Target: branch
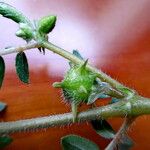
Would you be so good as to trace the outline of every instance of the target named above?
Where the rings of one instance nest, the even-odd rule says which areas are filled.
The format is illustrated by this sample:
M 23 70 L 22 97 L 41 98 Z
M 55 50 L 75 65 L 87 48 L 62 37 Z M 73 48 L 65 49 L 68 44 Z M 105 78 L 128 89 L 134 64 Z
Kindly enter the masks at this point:
M 61 48 L 60 48 L 49 42 L 42 41 L 41 43 L 36 42 L 32 43 L 29 43 L 23 46 L 8 48 L 0 51 L 0 55 L 5 55 L 13 53 L 19 52 L 30 49 L 35 48 L 41 47 L 42 46 L 43 48 L 47 48 L 47 49 L 52 51 L 52 52 L 56 53 L 73 62 L 77 64 L 83 64 L 84 62 L 84 61 L 80 59 L 71 53 Z M 111 78 L 111 77 L 104 73 L 102 71 L 95 68 L 88 64 L 87 67 L 88 69 L 94 73 L 96 73 L 98 78 L 99 78 L 103 81 L 108 83 L 115 89 L 119 87 L 126 87 L 122 85 L 122 84 L 115 80 Z M 118 90 L 114 93 L 116 97 L 121 98 L 125 97 L 124 96 L 124 93 Z
M 126 117 L 124 116 L 132 117 L 146 114 L 150 114 L 150 100 L 142 97 L 136 97 L 129 102 L 125 100 L 124 101 L 120 101 L 116 103 L 109 105 L 92 109 L 79 113 L 78 117 L 78 121 L 80 122 L 98 119 L 101 118 L 106 119 L 104 118 L 115 117 Z M 26 131 L 31 130 L 29 131 L 34 131 L 34 129 L 39 129 L 65 125 L 72 123 L 73 118 L 72 113 L 66 113 L 64 114 L 54 115 L 43 117 L 36 118 L 23 120 L 0 123 L 0 135 L 13 133 L 16 132 Z
M 28 50 L 34 48 L 38 48 L 39 46 L 40 45 L 36 42 L 32 42 L 34 43 L 29 43 L 25 45 L 16 47 L 6 48 L 4 50 L 0 50 L 0 56 L 3 55 L 5 55 L 13 53 L 20 52 L 26 50 Z
M 46 48 L 51 51 L 58 54 L 67 59 L 77 64 L 83 64 L 84 62 L 84 61 L 80 59 L 71 53 L 51 43 L 46 41 L 47 42 L 42 41 L 41 43 L 37 42 L 29 43 L 25 45 L 17 47 L 8 48 L 0 51 L 0 56 L 3 55 L 5 55 L 13 53 L 20 52 L 25 50 L 29 50 L 29 49 L 41 47 Z M 96 69 L 97 68 L 90 66 L 92 65 L 87 65 L 87 68 L 94 73 L 96 73 L 99 78 L 103 81 L 107 82 L 111 85 L 116 89 L 118 87 L 125 87 L 122 84 L 108 76 L 108 75 L 104 73 L 100 70 Z M 122 98 L 124 97 L 124 93 L 120 92 L 122 91 L 117 91 L 114 93 L 118 98 Z
M 53 44 L 49 42 L 45 41 L 46 42 L 42 42 L 42 46 L 45 48 L 46 48 L 51 51 L 58 54 L 63 57 L 67 59 L 76 64 L 83 64 L 84 62 L 84 60 L 82 60 L 77 57 L 71 53 Z M 94 73 L 96 73 L 98 78 L 99 78 L 103 81 L 109 83 L 111 85 L 113 85 L 111 86 L 115 88 L 120 87 L 126 87 L 122 85 L 122 84 L 115 80 L 111 78 L 111 77 L 104 73 L 102 71 L 95 68 L 88 64 L 86 67 L 91 71 Z
M 77 116 L 77 120 L 80 121 L 86 121 L 93 120 L 101 118 L 106 119 L 104 118 L 115 117 L 127 117 L 127 118 L 115 137 L 111 142 L 106 149 L 107 150 L 112 150 L 116 145 L 121 135 L 125 133 L 130 125 L 134 120 L 133 118 L 134 118 L 140 115 L 146 114 L 150 114 L 150 101 L 149 99 L 138 96 L 134 91 L 128 88 L 123 85 L 106 74 L 92 66 L 88 64 L 87 67 L 90 71 L 96 74 L 98 78 L 99 78 L 103 81 L 108 83 L 112 86 L 114 90 L 111 96 L 114 97 L 121 98 L 122 100 L 114 104 L 88 110 L 89 111 L 82 112 Z M 29 130 L 34 131 L 34 129 L 39 129 L 51 127 L 56 126 L 65 125 L 71 123 L 72 123 L 73 117 L 72 113 L 65 113 L 67 114 L 62 114 L 43 117 L 38 118 L 15 121 L 0 123 L 0 135 L 7 134 Z M 30 43 L 29 43 L 23 46 L 21 46 L 14 48 L 15 47 L 10 48 L 0 51 L 0 56 L 16 52 L 20 52 L 26 50 L 34 48 L 41 48 L 45 49 L 46 48 L 51 51 L 58 54 L 63 57 L 76 64 L 82 64 L 85 62 L 84 61 L 63 49 L 47 41 L 42 40 L 47 38 L 47 35 L 43 37 L 42 35 L 36 31 L 33 38 L 33 35 L 30 37 L 40 42 Z M 18 19 L 11 16 L 6 13 L 2 13 L 2 15 L 15 21 L 18 23 L 22 21 L 22 13 L 21 15 L 16 11 L 8 11 L 11 13 L 13 12 L 13 15 L 15 15 L 15 17 L 19 15 L 19 22 Z M 131 90 L 131 94 L 129 95 L 128 96 L 128 92 L 126 92 L 120 89 L 121 88 L 126 88 L 130 91 Z M 47 32 L 42 32 L 45 34 L 49 33 L 46 31 Z M 56 17 L 55 19 L 54 23 L 55 25 Z M 23 20 L 24 22 L 24 17 Z M 45 20 L 44 23 L 45 25 Z M 32 33 L 32 28 L 31 31 Z
M 97 119 L 101 117 L 102 118 L 116 117 L 135 116 L 146 114 L 150 114 L 150 100 L 136 95 L 130 99 L 126 100 L 124 93 L 117 88 L 122 88 L 120 87 L 127 88 L 117 81 L 113 79 L 106 74 L 92 66 L 88 64 L 87 67 L 89 70 L 97 74 L 98 79 L 99 78 L 103 81 L 109 83 L 115 89 L 117 89 L 116 96 L 121 97 L 119 98 L 124 98 L 123 100 L 115 104 L 109 105 L 102 107 L 82 112 L 78 115 L 78 120 L 81 121 L 85 121 Z M 49 116 L 45 117 L 31 119 L 16 121 L 1 123 L 0 124 L 0 135 L 29 130 L 33 130 L 39 128 L 46 128 L 54 126 L 65 125 L 71 123 L 72 123 L 73 117 L 71 113 L 65 113 L 67 114 L 62 114 Z M 51 43 L 46 41 L 41 41 L 43 42 L 37 43 L 39 42 L 29 43 L 23 46 L 21 46 L 14 48 L 9 48 L 4 50 L 0 52 L 0 55 L 4 55 L 16 52 L 20 52 L 29 49 L 41 47 L 46 48 L 51 51 L 58 54 L 71 61 L 77 64 L 82 64 L 85 62 L 72 54 L 63 49 L 56 46 Z

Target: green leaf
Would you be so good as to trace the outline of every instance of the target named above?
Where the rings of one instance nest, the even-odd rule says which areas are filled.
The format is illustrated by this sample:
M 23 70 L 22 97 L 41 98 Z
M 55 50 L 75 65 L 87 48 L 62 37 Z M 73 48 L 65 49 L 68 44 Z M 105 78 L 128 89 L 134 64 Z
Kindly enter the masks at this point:
M 97 133 L 98 134 L 103 137 L 107 139 L 111 139 L 114 138 L 115 134 L 115 132 L 111 126 L 107 121 L 103 119 L 98 119 L 100 120 L 95 120 L 91 121 L 92 126 L 95 130 Z
M 73 50 L 72 54 L 73 52 L 73 56 L 74 55 L 79 58 L 79 59 L 84 60 L 82 56 L 81 55 L 78 50 Z M 72 62 L 69 62 L 70 67 L 72 67 L 76 65 Z
M 20 22 L 25 23 L 26 23 L 30 24 L 30 20 L 27 18 L 20 12 L 10 5 L 6 3 L 2 2 L 0 2 L 0 14 L 5 17 L 11 19 L 17 23 L 22 23 Z
M 5 71 L 5 64 L 4 60 L 0 55 L 0 87 L 1 87 L 3 82 Z
M 10 144 L 13 140 L 10 136 L 3 136 L 1 137 L 0 138 L 0 148 L 3 148 Z
M 7 106 L 7 104 L 2 102 L 0 102 L 0 112 L 4 110 Z
M 119 150 L 129 150 L 133 147 L 134 143 L 130 137 L 126 136 L 122 136 L 120 140 L 121 141 L 117 146 Z
M 99 150 L 98 146 L 93 142 L 85 138 L 75 135 L 68 135 L 66 136 L 61 139 L 61 143 L 63 150 Z
M 77 56 L 79 59 L 84 60 L 82 56 L 81 55 L 78 50 L 73 50 L 73 55 Z
M 56 20 L 57 20 L 56 16 L 47 16 L 42 18 L 41 18 L 38 23 L 38 29 L 39 33 L 47 34 L 52 31 L 55 26 Z
M 29 83 L 29 75 L 28 62 L 26 56 L 24 52 L 21 52 L 17 54 L 16 59 L 16 72 L 20 80 L 25 83 Z

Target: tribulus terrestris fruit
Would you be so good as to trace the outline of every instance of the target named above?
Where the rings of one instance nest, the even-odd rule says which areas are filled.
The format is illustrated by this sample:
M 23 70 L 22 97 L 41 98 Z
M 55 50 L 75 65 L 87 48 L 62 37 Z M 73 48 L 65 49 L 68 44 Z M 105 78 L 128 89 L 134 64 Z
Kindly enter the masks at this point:
M 94 84 L 95 78 L 96 80 L 96 75 L 90 71 L 86 68 L 87 62 L 86 60 L 83 65 L 72 65 L 71 67 L 66 74 L 62 82 L 56 82 L 52 85 L 57 88 L 62 88 L 63 95 L 65 99 L 65 101 L 71 104 L 73 116 L 73 121 L 75 122 L 77 115 L 77 109 L 79 105 L 79 104 L 83 103 L 87 103 L 88 101 L 88 99 L 92 91 Z

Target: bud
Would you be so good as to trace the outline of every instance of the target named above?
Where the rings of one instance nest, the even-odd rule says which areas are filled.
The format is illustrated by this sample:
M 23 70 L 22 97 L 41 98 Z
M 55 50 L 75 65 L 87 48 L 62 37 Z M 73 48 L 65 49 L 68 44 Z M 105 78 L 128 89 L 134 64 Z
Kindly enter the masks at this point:
M 20 37 L 28 41 L 30 41 L 33 37 L 33 33 L 32 28 L 28 26 L 28 25 L 24 23 L 20 23 L 20 29 L 16 32 L 16 36 Z
M 56 16 L 47 16 L 42 18 L 41 18 L 38 23 L 38 32 L 40 33 L 47 34 L 52 31 L 55 26 L 56 20 L 57 19 Z
M 19 30 L 16 32 L 16 36 L 20 37 L 24 39 L 26 39 L 26 35 L 24 31 L 23 30 Z

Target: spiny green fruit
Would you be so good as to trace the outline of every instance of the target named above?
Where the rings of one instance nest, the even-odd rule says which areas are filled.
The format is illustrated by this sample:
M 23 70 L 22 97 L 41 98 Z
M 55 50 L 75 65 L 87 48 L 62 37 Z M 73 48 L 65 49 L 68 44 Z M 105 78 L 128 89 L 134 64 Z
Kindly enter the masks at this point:
M 70 103 L 72 107 L 72 111 L 74 119 L 73 121 L 75 121 L 76 120 L 77 110 L 78 105 L 82 103 L 87 103 L 89 97 L 92 91 L 94 84 L 95 78 L 96 80 L 96 75 L 89 71 L 86 67 L 87 61 L 84 61 L 86 62 L 82 65 L 75 65 L 71 66 L 70 70 L 67 72 L 65 76 L 63 81 L 61 82 L 57 82 L 53 84 L 53 86 L 58 88 L 62 88 L 63 94 L 66 101 Z
M 47 16 L 42 18 L 41 18 L 38 23 L 38 32 L 40 33 L 47 34 L 52 31 L 55 26 L 56 20 L 57 19 L 56 16 Z

